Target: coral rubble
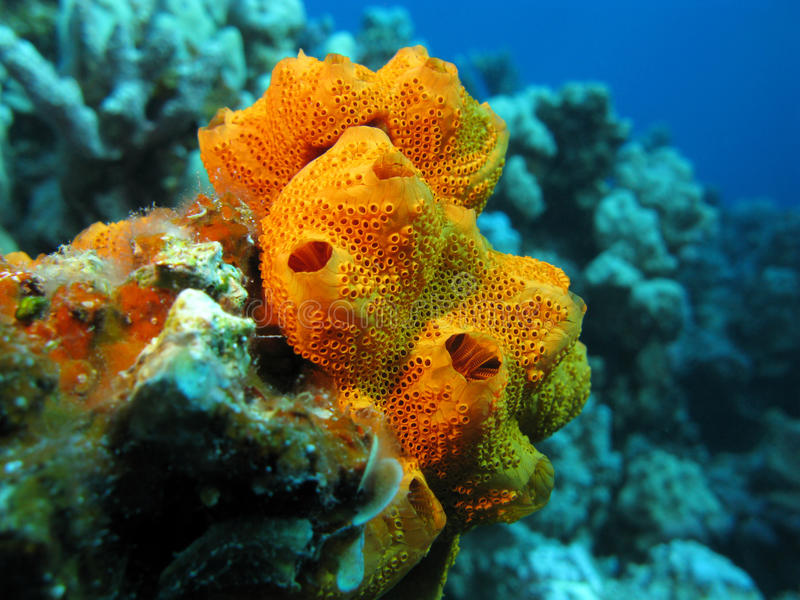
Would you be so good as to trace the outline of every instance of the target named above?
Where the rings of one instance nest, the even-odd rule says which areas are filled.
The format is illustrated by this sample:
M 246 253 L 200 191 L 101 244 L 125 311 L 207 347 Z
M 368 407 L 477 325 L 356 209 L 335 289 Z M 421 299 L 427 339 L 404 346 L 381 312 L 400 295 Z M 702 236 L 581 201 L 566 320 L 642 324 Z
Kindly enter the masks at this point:
M 9 589 L 20 591 L 29 583 L 72 596 L 189 597 L 376 598 L 386 594 L 439 598 L 461 534 L 480 524 L 516 520 L 544 506 L 553 486 L 553 466 L 534 446 L 579 414 L 589 393 L 589 366 L 579 336 L 585 307 L 562 270 L 542 261 L 495 252 L 478 230 L 475 220 L 501 173 L 507 141 L 503 120 L 465 94 L 453 67 L 418 48 L 403 49 L 377 74 L 336 55 L 320 62 L 304 55 L 278 63 L 265 97 L 244 111 L 223 111 L 199 134 L 202 154 L 218 196 L 199 195 L 180 209 L 155 209 L 116 223 L 91 225 L 57 253 L 33 259 L 18 251 L 0 261 L 0 326 L 6 355 L 0 424 L 6 481 L 0 523 L 13 551 L 24 549 Z M 25 512 L 38 504 L 51 507 L 26 527 Z M 61 455 L 81 463 L 72 471 Z M 76 515 L 64 524 L 63 510 Z

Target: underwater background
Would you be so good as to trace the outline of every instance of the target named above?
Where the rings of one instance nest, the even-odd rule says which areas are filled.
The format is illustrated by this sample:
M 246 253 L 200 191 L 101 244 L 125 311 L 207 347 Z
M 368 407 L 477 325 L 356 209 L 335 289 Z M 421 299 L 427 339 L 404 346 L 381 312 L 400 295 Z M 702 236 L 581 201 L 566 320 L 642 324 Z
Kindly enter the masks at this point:
M 710 0 L 700 3 L 689 0 L 677 0 L 667 3 L 645 3 L 628 0 L 599 3 L 577 0 L 556 3 L 513 1 L 503 2 L 489 10 L 480 1 L 459 2 L 457 11 L 445 3 L 403 2 L 412 19 L 416 38 L 427 44 L 431 54 L 454 62 L 475 52 L 508 53 L 517 75 L 516 85 L 559 86 L 568 81 L 601 81 L 609 86 L 618 113 L 631 120 L 637 135 L 659 126 L 670 132 L 672 142 L 691 158 L 697 178 L 717 189 L 727 202 L 746 197 L 766 196 L 786 205 L 796 203 L 800 177 L 793 165 L 799 153 L 800 113 L 796 105 L 800 92 L 800 42 L 794 32 L 800 19 L 800 5 L 790 0 L 746 1 Z M 357 31 L 362 17 L 348 5 L 311 0 L 305 4 L 310 15 L 330 14 L 337 28 Z M 389 8 L 391 3 L 372 3 Z
M 444 592 L 447 599 L 527 598 L 761 598 L 800 599 L 800 141 L 800 4 L 791 1 L 737 2 L 508 2 L 500 4 L 410 2 L 377 6 L 292 0 L 65 0 L 59 3 L 0 0 L 0 252 L 51 253 L 94 221 L 117 221 L 146 206 L 175 206 L 209 186 L 197 150 L 197 133 L 223 105 L 235 109 L 252 104 L 267 87 L 276 61 L 301 49 L 317 58 L 335 51 L 376 70 L 400 48 L 422 42 L 432 55 L 455 63 L 467 90 L 507 122 L 511 138 L 503 175 L 479 220 L 481 231 L 499 251 L 539 258 L 562 267 L 588 306 L 582 333 L 592 369 L 592 393 L 581 415 L 539 446 L 555 465 L 555 488 L 547 507 L 515 524 L 480 527 L 465 535 Z M 31 443 L 20 439 L 16 361 L 6 338 L 0 357 L 4 477 L 0 489 L 0 577 L 21 597 L 77 597 L 68 583 L 53 584 L 49 566 L 79 551 L 61 539 L 44 514 L 81 513 L 72 505 L 47 508 L 65 472 L 49 469 L 44 485 L 24 465 Z M 24 488 L 28 504 L 22 507 L 8 500 Z M 188 597 L 171 588 L 159 597 Z M 17 561 L 21 547 L 37 550 Z M 76 444 L 62 431 L 59 443 Z

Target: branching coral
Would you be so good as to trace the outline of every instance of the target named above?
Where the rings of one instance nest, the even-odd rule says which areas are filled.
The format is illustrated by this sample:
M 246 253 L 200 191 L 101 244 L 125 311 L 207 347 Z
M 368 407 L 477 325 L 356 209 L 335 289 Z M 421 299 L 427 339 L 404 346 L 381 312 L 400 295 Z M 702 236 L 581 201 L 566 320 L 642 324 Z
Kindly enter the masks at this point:
M 206 122 L 222 102 L 247 103 L 265 88 L 261 80 L 281 58 L 294 54 L 306 20 L 302 0 L 152 0 L 125 2 L 102 0 L 70 0 L 62 2 L 4 2 L 0 27 L 0 137 L 7 169 L 0 168 L 0 225 L 13 232 L 16 243 L 29 251 L 56 247 L 95 219 L 120 220 L 130 211 L 152 203 L 172 205 L 197 184 L 199 161 L 193 160 L 194 132 L 198 123 Z

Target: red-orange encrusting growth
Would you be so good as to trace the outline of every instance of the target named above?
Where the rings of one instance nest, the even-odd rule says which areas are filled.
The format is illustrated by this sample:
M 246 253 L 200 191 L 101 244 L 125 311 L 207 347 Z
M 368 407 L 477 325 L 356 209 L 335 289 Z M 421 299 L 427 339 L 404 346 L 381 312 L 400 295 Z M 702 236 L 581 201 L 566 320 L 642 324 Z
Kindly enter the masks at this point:
M 61 396 L 90 408 L 110 408 L 115 399 L 114 382 L 120 373 L 131 367 L 147 344 L 160 333 L 173 302 L 186 281 L 180 281 L 179 273 L 171 280 L 170 268 L 180 272 L 181 265 L 170 263 L 171 246 L 176 240 L 186 242 L 218 242 L 227 260 L 242 267 L 249 262 L 252 244 L 245 208 L 231 199 L 215 201 L 201 195 L 180 212 L 160 208 L 116 223 L 90 225 L 59 253 L 32 260 L 23 253 L 14 253 L 0 258 L 0 325 L 20 329 L 32 351 L 45 357 L 58 367 Z M 203 265 L 186 264 L 187 268 L 201 270 Z

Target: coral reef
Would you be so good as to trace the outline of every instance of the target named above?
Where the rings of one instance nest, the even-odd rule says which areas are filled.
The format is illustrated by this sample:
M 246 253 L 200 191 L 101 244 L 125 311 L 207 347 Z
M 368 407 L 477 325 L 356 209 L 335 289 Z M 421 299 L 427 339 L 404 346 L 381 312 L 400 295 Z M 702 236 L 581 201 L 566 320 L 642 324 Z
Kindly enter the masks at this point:
M 362 26 L 356 37 L 356 47 L 360 50 L 352 59 L 373 70 L 379 69 L 392 58 L 398 49 L 416 45 L 413 21 L 407 9 L 401 6 L 389 7 L 374 6 L 366 7 L 362 16 Z
M 797 488 L 797 423 L 800 416 L 794 390 L 798 384 L 797 320 L 792 316 L 800 306 L 798 236 L 800 232 L 800 215 L 796 208 L 779 208 L 761 199 L 741 203 L 721 213 L 719 230 L 709 245 L 686 256 L 681 274 L 693 302 L 694 326 L 707 351 L 698 353 L 697 341 L 682 336 L 676 348 L 679 381 L 688 399 L 688 413 L 707 446 L 716 451 L 711 480 L 736 525 L 722 545 L 726 554 L 753 573 L 766 594 L 798 586 L 793 561 L 800 551 L 796 542 L 798 533 Z M 724 398 L 724 402 L 708 401 L 713 397 Z
M 690 459 L 680 458 L 655 448 L 638 454 L 630 450 L 624 474 L 624 483 L 619 490 L 617 498 L 619 508 L 618 517 L 621 523 L 610 526 L 633 537 L 636 549 L 643 552 L 659 543 L 667 542 L 673 539 L 691 539 L 707 543 L 725 536 L 732 525 L 731 515 L 726 512 L 704 476 L 700 465 Z
M 185 205 L 177 211 L 140 213 L 135 219 L 91 227 L 62 252 L 32 261 L 17 253 L 5 258 L 0 281 L 0 530 L 3 597 L 187 597 L 231 595 L 233 581 L 245 582 L 238 596 L 296 597 L 320 589 L 334 596 L 370 595 L 400 579 L 385 598 L 435 596 L 454 553 L 452 529 L 465 516 L 448 484 L 467 475 L 414 471 L 414 462 L 431 455 L 430 445 L 411 460 L 377 410 L 396 391 L 352 390 L 364 407 L 356 409 L 338 393 L 347 377 L 330 371 L 306 339 L 307 361 L 288 347 L 279 328 L 291 314 L 260 281 L 261 191 L 246 192 L 250 207 L 208 188 L 194 134 L 222 104 L 240 110 L 268 88 L 271 68 L 284 56 L 344 54 L 373 72 L 338 58 L 322 64 L 299 58 L 324 74 L 309 90 L 324 90 L 335 72 L 354 90 L 371 90 L 379 110 L 408 111 L 397 100 L 394 76 L 380 71 L 397 49 L 417 43 L 409 11 L 381 7 L 366 11 L 360 31 L 339 31 L 331 20 L 306 16 L 299 0 L 146 1 L 71 0 L 67 3 L 6 1 L 0 33 L 0 253 L 50 251 L 95 220 L 120 221 L 135 207 Z M 614 114 L 610 90 L 597 83 L 515 89 L 514 66 L 502 52 L 472 53 L 465 37 L 458 76 L 474 98 L 486 98 L 507 126 L 508 150 L 502 176 L 477 223 L 496 251 L 532 256 L 560 266 L 592 309 L 581 336 L 588 346 L 594 392 L 581 416 L 550 438 L 532 442 L 556 467 L 557 480 L 547 508 L 512 526 L 477 527 L 462 538 L 447 588 L 447 597 L 728 598 L 797 599 L 800 526 L 798 442 L 800 219 L 796 208 L 778 207 L 761 198 L 733 204 L 699 182 L 663 127 L 635 138 L 628 123 Z M 371 214 L 346 215 L 370 242 L 354 250 L 335 232 L 338 201 L 328 220 L 318 220 L 292 264 L 306 269 L 332 252 L 322 272 L 284 270 L 285 278 L 329 276 L 357 333 L 410 310 L 390 303 L 357 323 L 352 307 L 369 307 L 393 272 L 372 253 L 384 227 L 414 215 L 394 213 L 373 231 Z M 434 221 L 451 228 L 459 199 L 430 184 L 435 175 L 399 144 L 399 128 L 426 137 L 409 119 L 403 129 L 358 113 L 376 157 L 391 143 L 406 158 L 382 164 L 378 171 L 417 189 L 422 212 L 410 227 Z M 454 362 L 467 373 L 489 375 L 495 365 L 460 338 L 427 348 L 411 336 L 404 360 L 390 361 L 408 330 L 376 328 L 393 350 L 374 352 L 374 362 L 404 368 L 412 356 Z M 350 197 L 364 182 L 315 181 L 307 174 L 321 154 L 333 153 L 348 116 L 324 132 L 334 137 L 315 145 L 301 135 L 309 160 L 276 149 L 265 162 L 277 165 L 290 157 L 316 207 L 334 192 Z M 462 305 L 484 280 L 476 264 L 501 265 L 462 219 L 458 238 L 477 245 L 444 291 Z M 278 193 L 296 173 L 285 172 L 268 199 L 286 218 L 272 220 L 270 233 L 284 240 L 289 255 L 301 236 Z M 444 426 L 414 403 L 399 419 L 407 446 L 415 453 L 421 427 Z M 544 412 L 576 354 L 568 354 L 532 397 Z M 500 420 L 536 437 L 554 424 L 521 411 Z M 170 310 L 185 288 L 201 291 L 181 300 L 216 317 L 208 321 Z M 435 282 L 449 274 L 443 251 L 420 277 Z M 462 437 L 487 433 L 469 413 L 470 422 L 443 425 Z M 371 177 L 363 150 L 347 158 L 348 170 Z M 212 174 L 222 192 L 238 182 L 223 169 Z M 422 376 L 406 388 L 409 396 L 440 381 Z M 433 321 L 447 321 L 456 307 L 448 295 Z M 479 511 L 473 523 L 503 517 L 495 508 Z M 359 277 L 344 284 L 331 270 L 342 266 Z M 431 319 L 431 297 L 422 295 L 420 319 Z M 372 578 L 385 549 L 387 579 Z M 287 299 L 300 293 L 275 280 Z M 325 117 L 338 115 L 335 92 Z M 138 425 L 143 419 L 159 425 L 150 432 Z M 200 188 L 209 196 L 184 204 Z M 442 242 L 427 234 L 428 250 Z M 234 110 L 227 125 L 248 113 Z M 467 382 L 475 390 L 489 380 Z
M 512 226 L 509 218 L 506 213 L 497 211 L 498 212 L 482 212 L 477 219 L 477 223 L 480 229 L 487 238 L 492 240 L 493 247 L 500 252 L 511 254 L 519 254 L 521 250 L 522 240 L 520 235 Z
M 57 253 L 32 259 L 22 251 L 5 255 L 0 266 L 3 343 L 12 353 L 0 420 L 6 468 L 14 471 L 0 521 L 14 551 L 26 550 L 10 589 L 20 590 L 31 580 L 72 595 L 179 598 L 198 596 L 367 599 L 381 596 L 439 598 L 461 534 L 480 524 L 515 520 L 544 506 L 553 486 L 553 466 L 534 446 L 579 414 L 589 394 L 589 366 L 579 337 L 585 306 L 559 268 L 535 259 L 501 254 L 490 247 L 475 221 L 501 172 L 506 145 L 506 127 L 487 105 L 478 105 L 460 86 L 455 68 L 417 48 L 403 49 L 377 74 L 336 55 L 321 62 L 302 55 L 279 62 L 263 99 L 243 111 L 222 110 L 199 135 L 202 155 L 217 192 L 215 199 L 201 194 L 178 210 L 158 208 L 116 223 L 91 225 Z M 74 528 L 43 512 L 34 530 L 23 527 L 29 503 L 68 508 L 73 491 L 88 499 Z M 58 459 L 46 470 L 41 463 L 72 442 L 83 468 L 68 476 Z M 49 436 L 46 422 L 60 418 L 59 434 Z M 28 443 L 42 450 L 25 454 Z M 292 350 L 306 362 L 291 361 Z
M 496 51 L 484 50 L 480 52 L 471 52 L 464 56 L 457 57 L 462 80 L 469 93 L 477 98 L 481 98 L 503 94 L 513 94 L 520 86 L 520 78 L 516 64 L 512 55 L 508 50 Z
M 187 598 L 243 587 L 271 597 L 302 598 L 326 593 L 340 595 L 347 584 L 362 587 L 362 597 L 371 597 L 406 573 L 445 525 L 445 514 L 416 466 L 397 452 L 393 438 L 378 427 L 360 426 L 339 411 L 332 384 L 309 370 L 297 371 L 288 348 L 249 318 L 245 275 L 252 266 L 254 224 L 247 209 L 234 200 L 214 201 L 202 196 L 178 212 L 161 209 L 116 224 L 92 226 L 57 254 L 32 260 L 20 252 L 2 259 L 2 372 L 3 500 L 0 523 L 6 543 L 2 550 L 5 573 L 3 589 L 15 597 L 29 597 L 34 589 L 45 595 Z M 278 392 L 288 376 L 295 378 L 290 392 Z M 355 547 L 345 562 L 341 550 Z
M 718 232 L 718 210 L 707 202 L 701 186 L 694 182 L 689 164 L 673 149 L 666 147 L 647 148 L 635 142 L 625 143 L 630 128 L 613 114 L 607 89 L 597 85 L 568 84 L 558 93 L 534 87 L 514 95 L 490 99 L 492 104 L 508 124 L 510 132 L 508 165 L 512 176 L 502 182 L 488 208 L 505 210 L 524 235 L 523 253 L 559 260 L 569 270 L 577 290 L 600 305 L 595 309 L 598 318 L 587 325 L 586 336 L 602 359 L 608 385 L 616 387 L 606 398 L 613 403 L 617 431 L 629 433 L 645 426 L 672 422 L 679 426 L 686 420 L 685 401 L 666 401 L 677 380 L 677 370 L 667 348 L 684 334 L 692 318 L 691 301 L 684 285 L 678 278 L 681 268 Z
M 748 571 L 765 595 L 797 587 L 793 565 L 800 553 L 796 543 L 797 509 L 788 506 L 796 497 L 797 451 L 787 449 L 798 415 L 795 401 L 797 352 L 796 315 L 800 299 L 796 209 L 779 209 L 762 200 L 731 208 L 720 204 L 693 176 L 690 163 L 664 141 L 628 140 L 628 127 L 614 116 L 607 91 L 595 85 L 571 84 L 559 92 L 533 88 L 489 101 L 508 124 L 510 136 L 506 171 L 486 209 L 506 212 L 511 218 L 485 230 L 491 240 L 522 239 L 522 252 L 559 263 L 570 275 L 573 285 L 593 309 L 582 334 L 592 352 L 593 394 L 588 415 L 539 448 L 563 467 L 551 509 L 526 520 L 528 526 L 566 545 L 583 542 L 593 558 L 617 561 L 620 568 L 599 573 L 606 583 L 603 597 L 662 595 L 660 577 L 643 554 L 655 544 L 703 556 L 707 548 L 680 545 L 675 540 L 690 539 L 730 558 Z M 722 578 L 678 593 L 687 595 L 732 593 Z M 507 571 L 485 586 L 526 585 Z M 614 418 L 593 422 L 592 414 L 608 409 Z M 455 563 L 455 582 L 472 567 Z M 481 530 L 469 542 L 481 546 Z M 598 429 L 582 433 L 591 422 Z
M 482 540 L 466 538 L 461 552 L 462 563 L 457 564 L 448 583 L 447 593 L 456 598 L 473 598 L 477 600 L 496 598 L 498 594 L 518 595 L 536 600 L 580 598 L 598 600 L 648 598 L 689 600 L 693 598 L 757 600 L 763 598 L 750 577 L 725 557 L 696 542 L 679 540 L 653 546 L 642 560 L 620 569 L 614 562 L 597 560 L 581 540 L 564 543 L 529 530 L 521 522 L 503 529 L 491 528 L 485 532 Z M 486 544 L 491 544 L 493 552 L 485 552 Z
M 352 61 L 363 65 L 372 70 L 377 70 L 390 60 L 400 48 L 426 44 L 415 37 L 414 26 L 410 13 L 405 7 L 365 6 L 362 15 L 361 29 L 355 34 L 344 30 L 334 31 L 334 23 L 330 20 L 310 23 L 306 31 L 306 39 L 300 46 L 314 56 L 326 56 L 330 54 L 341 54 L 349 57 Z

